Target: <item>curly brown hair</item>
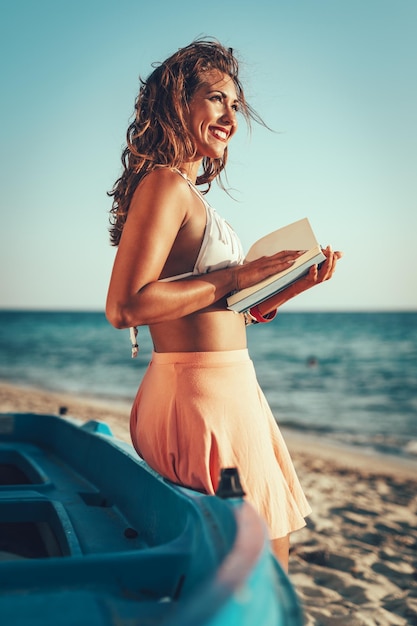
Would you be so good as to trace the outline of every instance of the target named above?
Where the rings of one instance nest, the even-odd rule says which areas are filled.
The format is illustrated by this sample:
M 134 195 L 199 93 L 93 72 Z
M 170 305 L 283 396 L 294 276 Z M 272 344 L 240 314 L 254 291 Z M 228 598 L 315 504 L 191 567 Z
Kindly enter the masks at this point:
M 110 239 L 112 245 L 118 246 L 133 194 L 139 183 L 147 173 L 160 166 L 178 168 L 185 162 L 190 160 L 195 154 L 195 144 L 186 122 L 186 115 L 190 101 L 203 80 L 205 71 L 217 70 L 228 75 L 233 79 L 242 113 L 249 126 L 251 118 L 263 124 L 262 120 L 246 101 L 241 83 L 238 77 L 238 62 L 231 48 L 226 48 L 216 41 L 199 39 L 175 53 L 156 67 L 146 80 L 140 79 L 140 90 L 135 103 L 135 118 L 128 127 L 125 146 L 122 155 L 123 172 L 107 195 L 114 196 L 110 213 Z M 220 159 L 204 158 L 202 164 L 203 171 L 196 181 L 196 185 L 207 184 L 206 192 L 210 189 L 211 183 L 224 169 L 227 159 L 227 148 Z

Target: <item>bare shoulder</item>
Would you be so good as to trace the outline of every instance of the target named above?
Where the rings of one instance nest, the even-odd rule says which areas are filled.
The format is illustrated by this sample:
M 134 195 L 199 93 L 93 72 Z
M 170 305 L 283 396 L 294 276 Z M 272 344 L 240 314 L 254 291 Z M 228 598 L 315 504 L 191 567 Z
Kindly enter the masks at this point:
M 136 189 L 131 200 L 127 221 L 128 227 L 145 232 L 152 227 L 160 231 L 164 228 L 168 228 L 176 232 L 187 222 L 190 211 L 190 192 L 186 180 L 179 174 L 167 168 L 158 168 L 145 176 Z
M 187 181 L 177 172 L 167 167 L 160 167 L 148 173 L 140 183 L 134 195 L 144 196 L 149 194 L 156 198 L 162 198 L 167 195 L 174 201 L 177 198 L 182 201 L 189 196 L 189 189 Z

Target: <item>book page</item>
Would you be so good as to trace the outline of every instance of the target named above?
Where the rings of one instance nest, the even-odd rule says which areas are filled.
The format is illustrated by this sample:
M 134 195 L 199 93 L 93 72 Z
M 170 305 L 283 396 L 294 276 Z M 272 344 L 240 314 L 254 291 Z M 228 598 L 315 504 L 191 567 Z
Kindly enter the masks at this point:
M 306 218 L 300 220 L 279 229 L 263 237 L 254 243 L 249 250 L 246 256 L 246 261 L 251 261 L 264 256 L 270 256 L 282 250 L 309 250 L 316 247 L 318 243 L 313 232 L 308 219 Z

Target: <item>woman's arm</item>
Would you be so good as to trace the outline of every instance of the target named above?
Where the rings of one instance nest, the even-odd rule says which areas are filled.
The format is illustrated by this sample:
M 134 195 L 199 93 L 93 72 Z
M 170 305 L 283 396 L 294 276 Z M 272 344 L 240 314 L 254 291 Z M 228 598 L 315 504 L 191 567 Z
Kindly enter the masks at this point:
M 168 170 L 159 170 L 148 175 L 142 182 L 134 194 L 115 260 L 106 302 L 106 315 L 111 324 L 118 328 L 159 323 L 180 318 L 210 306 L 233 291 L 252 285 L 288 267 L 299 254 L 292 251 L 286 251 L 240 266 L 233 267 L 186 279 L 169 282 L 159 282 L 162 272 L 167 270 L 166 266 L 167 260 L 174 246 L 186 256 L 189 239 L 179 231 L 190 227 L 190 217 L 195 206 L 187 184 L 178 176 Z
M 110 322 L 117 328 L 154 324 L 180 318 L 208 307 L 240 287 L 239 274 L 240 265 L 230 268 L 219 270 L 202 275 L 169 282 L 150 281 L 136 292 L 129 293 L 124 298 L 116 295 L 121 289 L 112 288 L 112 283 L 117 285 L 117 272 L 113 274 L 106 307 L 106 314 Z M 268 257 L 268 262 L 262 264 L 255 262 L 258 266 L 253 268 L 247 274 L 246 286 L 250 286 L 288 267 L 295 260 L 289 260 L 288 254 L 294 258 L 294 251 L 280 253 L 272 257 Z

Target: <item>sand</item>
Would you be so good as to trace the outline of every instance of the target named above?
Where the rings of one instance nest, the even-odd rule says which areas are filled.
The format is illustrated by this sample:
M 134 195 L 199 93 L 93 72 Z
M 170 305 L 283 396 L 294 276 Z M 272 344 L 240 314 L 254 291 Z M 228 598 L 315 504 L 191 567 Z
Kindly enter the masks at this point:
M 284 429 L 284 434 L 302 483 L 313 509 L 307 527 L 292 536 L 290 563 L 290 577 L 304 608 L 306 626 L 358 626 L 417 625 L 417 462 L 408 463 L 392 457 L 372 455 L 337 445 L 329 445 L 318 439 Z M 105 421 L 111 428 L 116 437 L 128 441 L 129 404 L 119 404 L 25 388 L 0 383 L 0 411 L 58 413 L 61 406 L 66 408 L 66 414 L 84 421 L 94 419 Z

